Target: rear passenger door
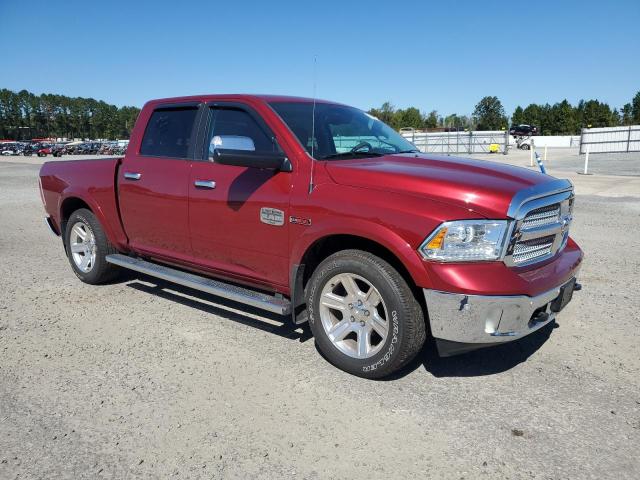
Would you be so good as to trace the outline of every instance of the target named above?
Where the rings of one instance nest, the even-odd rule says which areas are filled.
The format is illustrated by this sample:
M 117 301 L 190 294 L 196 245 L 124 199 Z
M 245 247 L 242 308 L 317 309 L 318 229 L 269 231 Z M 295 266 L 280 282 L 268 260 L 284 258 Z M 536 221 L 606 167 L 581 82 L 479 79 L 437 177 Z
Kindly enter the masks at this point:
M 143 138 L 137 151 L 128 151 L 118 175 L 118 188 L 122 221 L 132 249 L 151 256 L 181 261 L 191 261 L 191 251 L 188 220 L 188 183 L 197 119 L 199 115 L 199 104 L 163 104 L 155 108 L 149 118 Z
M 216 148 L 272 153 L 281 150 L 274 135 L 261 117 L 246 104 L 221 102 L 206 108 L 207 122 L 202 153 L 199 160 L 194 160 L 189 183 L 189 215 L 194 259 L 198 264 L 233 278 L 253 280 L 272 286 L 288 284 L 288 253 L 289 203 L 291 187 L 291 172 L 285 172 L 218 164 L 213 161 L 213 154 Z

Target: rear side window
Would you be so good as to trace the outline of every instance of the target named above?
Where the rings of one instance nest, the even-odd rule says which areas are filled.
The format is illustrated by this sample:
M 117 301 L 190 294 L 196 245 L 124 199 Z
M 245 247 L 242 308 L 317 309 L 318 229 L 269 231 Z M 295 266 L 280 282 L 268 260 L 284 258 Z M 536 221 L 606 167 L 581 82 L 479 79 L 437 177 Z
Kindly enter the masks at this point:
M 146 129 L 142 142 L 140 153 L 143 155 L 163 157 L 186 158 L 188 154 L 194 122 L 198 111 L 197 107 L 188 107 L 184 108 L 176 108 L 158 109 L 153 112 Z

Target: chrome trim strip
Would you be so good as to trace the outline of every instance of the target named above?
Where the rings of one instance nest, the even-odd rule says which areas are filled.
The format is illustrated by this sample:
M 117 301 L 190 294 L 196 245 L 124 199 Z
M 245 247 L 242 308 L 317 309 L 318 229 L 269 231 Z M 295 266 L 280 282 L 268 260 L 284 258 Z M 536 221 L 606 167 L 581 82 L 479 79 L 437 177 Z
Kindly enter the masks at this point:
M 124 174 L 124 178 L 130 180 L 138 180 L 141 178 L 141 174 L 140 173 L 126 172 Z
M 197 180 L 193 183 L 196 188 L 215 189 L 216 187 L 216 183 L 215 181 L 207 180 Z
M 514 219 L 518 218 L 519 211 L 524 204 L 536 199 L 549 196 L 557 193 L 561 193 L 573 190 L 573 185 L 568 179 L 555 179 L 545 183 L 535 185 L 532 187 L 518 191 L 513 197 L 507 212 L 507 216 Z
M 57 237 L 61 236 L 57 233 L 53 227 L 52 221 L 50 217 L 48 216 L 45 217 L 45 222 L 50 232 Z
M 106 255 L 106 262 L 116 265 L 184 286 L 225 298 L 263 310 L 282 315 L 289 315 L 291 311 L 291 304 L 287 299 L 234 285 L 150 262 L 120 254 Z

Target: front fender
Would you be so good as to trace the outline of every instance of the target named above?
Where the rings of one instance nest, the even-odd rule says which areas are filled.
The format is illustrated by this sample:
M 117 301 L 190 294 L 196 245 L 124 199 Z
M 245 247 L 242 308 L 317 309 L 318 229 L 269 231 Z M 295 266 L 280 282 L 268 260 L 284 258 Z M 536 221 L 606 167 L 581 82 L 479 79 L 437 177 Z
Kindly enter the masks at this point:
M 300 264 L 305 254 L 313 244 L 325 238 L 338 235 L 349 235 L 363 238 L 377 243 L 391 252 L 404 266 L 411 276 L 415 284 L 423 288 L 432 288 L 427 272 L 418 253 L 408 242 L 395 232 L 386 226 L 366 220 L 350 218 L 347 226 L 342 218 L 328 217 L 320 222 L 308 227 L 296 227 L 302 230 L 293 247 L 291 257 L 291 269 L 294 270 L 296 265 Z

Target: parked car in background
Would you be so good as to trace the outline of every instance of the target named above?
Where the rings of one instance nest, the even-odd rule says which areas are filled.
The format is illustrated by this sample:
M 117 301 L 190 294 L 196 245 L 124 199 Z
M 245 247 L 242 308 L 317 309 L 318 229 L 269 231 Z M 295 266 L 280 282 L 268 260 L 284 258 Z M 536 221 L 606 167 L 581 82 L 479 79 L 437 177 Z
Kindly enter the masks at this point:
M 12 156 L 19 155 L 21 151 L 21 147 L 16 143 L 12 143 L 6 142 L 8 143 L 4 143 L 0 144 L 0 154 L 4 155 L 5 156 Z
M 30 144 L 25 145 L 21 153 L 25 156 L 30 156 L 37 152 L 37 151 L 39 147 L 34 144 L 28 143 Z
M 52 149 L 50 145 L 42 145 L 37 151 L 37 155 L 40 157 L 45 157 L 48 155 L 52 154 Z
M 52 146 L 51 149 L 52 156 L 57 157 L 61 157 L 65 152 L 66 144 L 62 143 L 57 143 Z
M 512 126 L 509 132 L 512 136 L 528 136 L 537 135 L 538 131 L 537 127 L 525 124 L 520 124 L 522 125 Z

